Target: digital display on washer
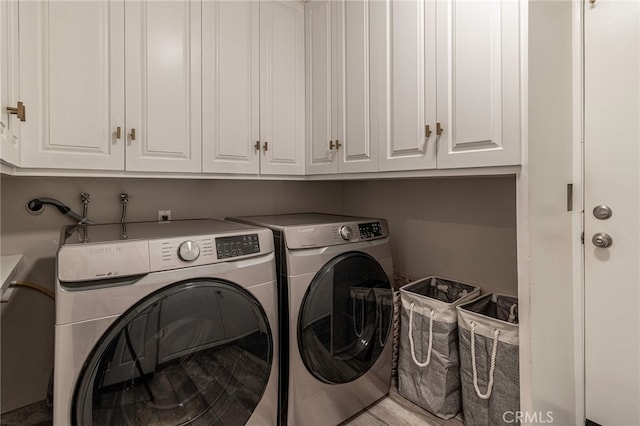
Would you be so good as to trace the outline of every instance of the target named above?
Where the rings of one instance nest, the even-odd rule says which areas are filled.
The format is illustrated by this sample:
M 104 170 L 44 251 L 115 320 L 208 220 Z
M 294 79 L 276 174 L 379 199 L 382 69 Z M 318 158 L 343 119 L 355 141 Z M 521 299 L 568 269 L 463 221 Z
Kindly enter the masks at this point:
M 361 239 L 367 239 L 382 236 L 382 228 L 380 222 L 373 222 L 371 223 L 362 223 L 358 225 L 360 233 Z
M 242 256 L 261 252 L 260 249 L 258 234 L 249 234 L 245 235 L 241 235 L 228 237 L 220 237 L 215 239 L 217 255 L 217 259 L 221 259 Z

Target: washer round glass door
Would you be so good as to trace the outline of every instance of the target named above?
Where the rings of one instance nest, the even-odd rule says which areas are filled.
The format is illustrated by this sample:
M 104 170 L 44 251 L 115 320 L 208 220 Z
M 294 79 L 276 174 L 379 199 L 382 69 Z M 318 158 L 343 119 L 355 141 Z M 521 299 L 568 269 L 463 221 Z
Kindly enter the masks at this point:
M 316 274 L 309 287 L 302 302 L 298 326 L 298 343 L 301 356 L 306 367 L 315 377 L 324 382 L 334 384 L 350 382 L 365 374 L 374 364 L 386 344 L 392 322 L 393 308 L 392 288 L 386 273 L 377 261 L 367 254 L 359 252 L 349 252 L 333 258 Z
M 243 288 L 229 282 L 207 279 L 200 279 L 183 282 L 166 287 L 142 300 L 117 319 L 99 341 L 84 364 L 75 390 L 72 417 L 75 424 L 88 425 L 160 424 L 165 425 L 191 424 L 196 425 L 227 424 L 245 424 L 264 394 L 271 371 L 273 351 L 273 341 L 267 317 L 259 302 Z

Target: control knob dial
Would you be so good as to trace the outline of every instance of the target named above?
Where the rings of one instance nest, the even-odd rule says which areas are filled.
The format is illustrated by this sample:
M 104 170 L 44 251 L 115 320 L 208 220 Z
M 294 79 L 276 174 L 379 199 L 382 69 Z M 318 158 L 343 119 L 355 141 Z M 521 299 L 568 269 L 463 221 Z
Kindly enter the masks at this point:
M 343 240 L 349 241 L 352 237 L 352 231 L 351 227 L 344 225 L 346 226 L 342 226 L 339 230 L 339 233 Z
M 194 261 L 199 257 L 200 253 L 200 249 L 197 243 L 193 241 L 190 240 L 183 242 L 179 245 L 178 252 L 179 257 L 184 261 L 190 262 Z

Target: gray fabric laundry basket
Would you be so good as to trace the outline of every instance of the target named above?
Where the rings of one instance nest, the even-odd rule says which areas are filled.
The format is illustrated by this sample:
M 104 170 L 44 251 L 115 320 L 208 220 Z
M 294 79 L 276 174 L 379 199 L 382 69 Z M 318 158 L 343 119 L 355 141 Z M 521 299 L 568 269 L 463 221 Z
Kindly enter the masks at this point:
M 513 424 L 513 412 L 519 411 L 519 332 L 517 312 L 518 302 L 516 297 L 492 293 L 485 295 L 473 301 L 457 307 L 458 313 L 463 410 L 465 425 L 478 426 L 488 426 Z
M 475 299 L 479 294 L 479 288 L 472 285 L 437 277 L 428 277 L 406 285 L 400 289 L 401 299 L 400 340 L 398 368 L 398 392 L 407 399 L 443 419 L 453 418 L 460 410 L 460 387 L 456 305 Z

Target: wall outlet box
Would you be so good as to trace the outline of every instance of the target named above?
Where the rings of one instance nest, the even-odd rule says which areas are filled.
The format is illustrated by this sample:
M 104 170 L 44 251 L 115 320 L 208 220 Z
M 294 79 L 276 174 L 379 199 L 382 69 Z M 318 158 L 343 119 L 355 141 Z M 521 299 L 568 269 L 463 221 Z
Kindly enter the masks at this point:
M 171 221 L 171 210 L 158 210 L 158 222 L 167 222 Z

